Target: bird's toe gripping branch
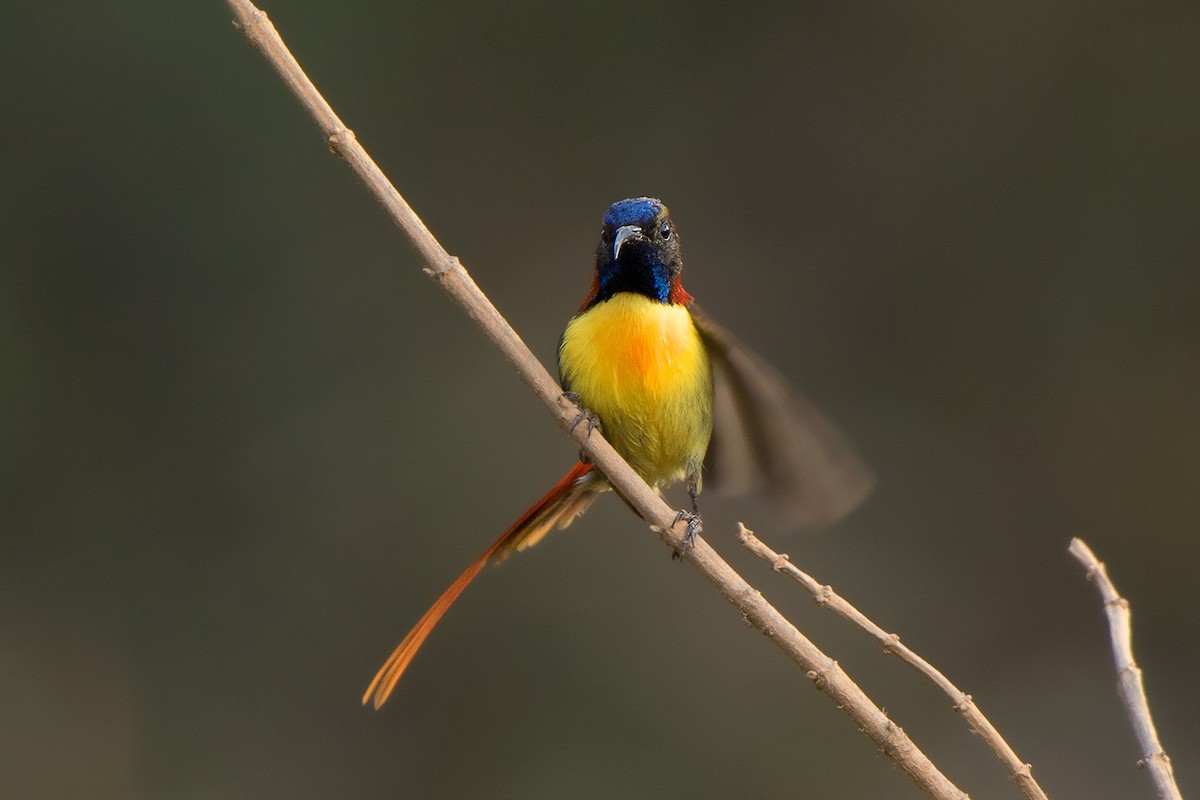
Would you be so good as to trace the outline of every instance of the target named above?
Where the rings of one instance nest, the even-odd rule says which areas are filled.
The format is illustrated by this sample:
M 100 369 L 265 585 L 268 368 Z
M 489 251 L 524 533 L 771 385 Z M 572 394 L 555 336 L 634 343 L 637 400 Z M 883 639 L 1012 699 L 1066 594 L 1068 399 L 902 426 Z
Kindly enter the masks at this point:
M 681 521 L 686 521 L 687 527 L 681 544 L 674 552 L 673 556 L 676 558 L 682 558 L 685 552 L 694 546 L 696 533 L 702 529 L 702 520 L 698 513 L 681 510 L 676 515 L 673 525 L 677 524 Z
M 570 429 L 572 433 L 581 422 L 587 422 L 587 435 L 589 439 L 594 429 L 603 432 L 603 427 L 597 415 L 586 407 L 579 395 L 570 391 L 564 391 L 561 396 L 571 402 L 578 407 L 579 412 L 573 421 Z M 580 461 L 590 464 L 590 460 L 585 452 L 581 450 L 579 455 Z

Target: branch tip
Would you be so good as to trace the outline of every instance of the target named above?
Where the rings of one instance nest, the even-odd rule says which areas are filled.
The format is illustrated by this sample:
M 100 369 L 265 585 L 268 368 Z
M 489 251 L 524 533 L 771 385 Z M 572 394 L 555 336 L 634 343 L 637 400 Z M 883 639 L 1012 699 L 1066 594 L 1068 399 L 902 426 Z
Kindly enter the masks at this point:
M 967 693 L 961 691 L 933 666 L 902 643 L 898 634 L 887 632 L 837 594 L 830 584 L 820 584 L 812 577 L 776 553 L 767 545 L 740 526 L 739 537 L 744 545 L 778 571 L 783 571 L 806 589 L 817 604 L 828 608 L 857 625 L 878 641 L 885 653 L 894 655 L 925 676 L 951 698 L 953 708 L 963 716 L 973 732 L 982 738 L 1007 768 L 1010 778 L 1017 783 L 1027 800 L 1047 800 L 1046 795 L 1031 774 L 1028 765 L 1024 764 Z M 822 679 L 822 672 L 810 671 L 805 675 L 815 683 Z M 953 796 L 960 799 L 968 796 L 958 791 Z
M 1073 538 L 1068 550 L 1085 568 L 1088 579 L 1094 582 L 1101 596 L 1104 612 L 1107 619 L 1118 680 L 1118 692 L 1143 755 L 1137 765 L 1147 767 L 1159 800 L 1181 800 L 1182 796 L 1175 781 L 1170 761 L 1159 741 L 1151 713 L 1144 685 L 1142 669 L 1137 666 L 1133 655 L 1130 604 L 1119 593 L 1109 577 L 1104 565 L 1081 539 Z

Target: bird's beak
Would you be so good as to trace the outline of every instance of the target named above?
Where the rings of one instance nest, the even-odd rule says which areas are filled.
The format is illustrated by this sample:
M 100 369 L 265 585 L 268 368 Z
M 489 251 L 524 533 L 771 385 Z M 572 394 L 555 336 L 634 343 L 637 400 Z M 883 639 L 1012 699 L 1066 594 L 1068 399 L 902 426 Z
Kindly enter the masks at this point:
M 625 242 L 631 239 L 645 239 L 640 227 L 635 225 L 628 225 L 618 228 L 614 237 L 613 244 L 613 260 L 616 261 L 619 257 L 622 246 Z

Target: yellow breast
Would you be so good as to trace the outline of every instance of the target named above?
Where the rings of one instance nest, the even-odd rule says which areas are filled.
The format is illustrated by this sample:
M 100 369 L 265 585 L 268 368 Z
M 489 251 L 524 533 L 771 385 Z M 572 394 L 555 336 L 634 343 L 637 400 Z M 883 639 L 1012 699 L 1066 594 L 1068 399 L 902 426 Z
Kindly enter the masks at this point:
M 712 380 L 708 355 L 685 306 L 661 303 L 636 293 L 620 293 L 573 318 L 564 334 L 559 353 L 560 372 L 565 386 L 579 395 L 587 407 L 597 414 L 603 426 L 603 434 L 645 479 L 656 484 L 669 483 L 694 470 L 698 471 L 711 434 Z

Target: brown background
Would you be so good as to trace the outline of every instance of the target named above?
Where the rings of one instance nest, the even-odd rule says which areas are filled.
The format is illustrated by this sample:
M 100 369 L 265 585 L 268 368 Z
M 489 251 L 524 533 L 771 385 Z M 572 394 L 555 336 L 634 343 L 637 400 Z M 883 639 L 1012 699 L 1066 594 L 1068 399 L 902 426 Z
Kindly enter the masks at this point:
M 480 334 L 421 274 L 417 259 L 215 1 L 203 3 L 17 4 L 3 11 L 0 242 L 0 781 L 9 797 L 211 798 L 917 797 L 915 790 L 838 711 L 611 498 L 569 532 L 483 576 L 448 617 L 382 714 L 361 710 L 357 698 L 382 658 L 456 572 L 568 467 L 575 451 Z M 1200 788 L 1200 581 L 1200 314 L 1198 261 L 1200 66 L 1195 3 L 780 4 L 733 11 L 727 4 L 276 2 L 266 7 L 319 86 L 427 221 L 544 360 L 587 287 L 600 215 L 615 198 L 652 193 L 669 202 L 684 238 L 688 287 L 713 314 L 777 364 L 847 429 L 881 477 L 869 505 L 830 533 L 782 540 L 756 504 L 707 499 L 708 538 L 852 673 L 974 798 L 1017 797 L 998 765 L 937 692 L 736 548 L 731 525 L 742 518 L 969 689 L 1057 800 L 1151 796 L 1119 704 L 1098 599 L 1064 549 L 1072 534 L 1087 536 L 1134 605 L 1137 655 L 1184 790 Z

